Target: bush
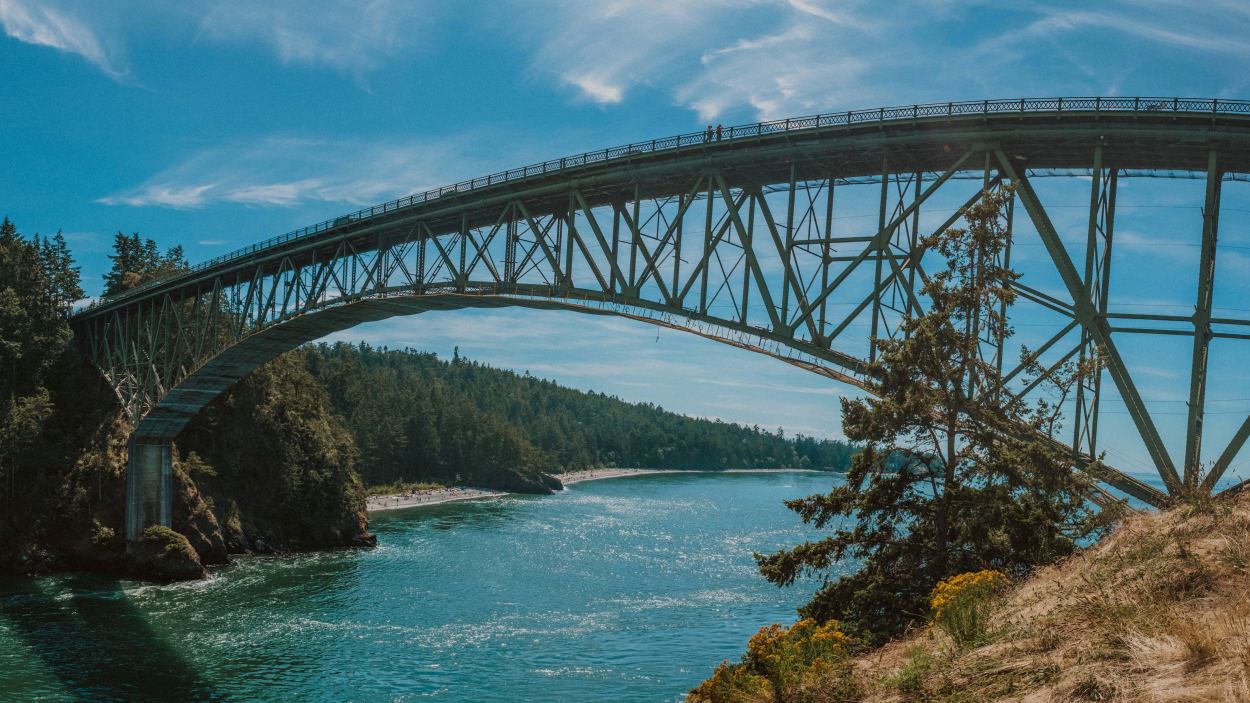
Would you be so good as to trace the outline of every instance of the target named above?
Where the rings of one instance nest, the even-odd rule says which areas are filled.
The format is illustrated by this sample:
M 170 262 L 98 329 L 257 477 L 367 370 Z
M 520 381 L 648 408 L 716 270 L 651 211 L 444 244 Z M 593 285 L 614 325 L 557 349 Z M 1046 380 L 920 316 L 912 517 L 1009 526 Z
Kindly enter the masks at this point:
M 923 647 L 914 647 L 908 650 L 908 659 L 893 676 L 887 679 L 887 683 L 893 687 L 910 700 L 921 697 L 925 691 L 924 682 L 934 667 L 934 660 Z
M 808 701 L 837 701 L 853 699 L 858 690 L 851 673 L 847 653 L 851 640 L 841 629 L 837 620 L 818 625 L 813 619 L 803 619 L 788 627 L 776 624 L 761 628 L 749 641 L 748 650 L 740 664 L 721 663 L 712 677 L 690 692 L 687 700 L 691 703 L 732 703 L 762 701 L 781 703 L 798 703 Z
M 687 698 L 687 703 L 751 703 L 757 701 L 768 701 L 772 699 L 772 687 L 766 679 L 754 673 L 744 664 L 731 664 L 727 661 L 720 664 L 712 676 L 690 692 Z
M 995 570 L 982 570 L 957 575 L 942 581 L 933 589 L 930 600 L 931 614 L 931 625 L 940 626 L 960 647 L 983 642 L 987 634 L 989 608 L 992 597 L 1008 585 L 1008 579 L 1002 572 Z
M 161 555 L 170 555 L 182 552 L 187 541 L 181 534 L 168 527 L 160 525 L 153 525 L 144 529 L 141 535 L 141 540 L 145 543 L 152 545 Z

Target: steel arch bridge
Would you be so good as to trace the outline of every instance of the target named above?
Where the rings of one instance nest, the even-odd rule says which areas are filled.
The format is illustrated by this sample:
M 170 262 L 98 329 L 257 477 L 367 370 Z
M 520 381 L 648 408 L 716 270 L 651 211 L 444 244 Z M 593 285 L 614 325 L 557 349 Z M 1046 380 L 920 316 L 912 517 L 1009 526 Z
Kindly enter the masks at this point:
M 769 355 L 871 393 L 865 362 L 875 354 L 869 339 L 894 336 L 903 316 L 927 309 L 920 287 L 937 254 L 923 250 L 923 235 L 952 226 L 985 189 L 1015 186 L 1008 217 L 1017 247 L 1027 240 L 1044 252 L 1015 286 L 1022 305 L 1033 306 L 1049 328 L 1026 360 L 1013 365 L 1002 340 L 983 340 L 1016 394 L 1037 392 L 1023 372 L 1029 359 L 1049 368 L 1097 352 L 1107 368 L 1080 388 L 1066 415 L 1074 458 L 1098 456 L 1100 403 L 1108 386 L 1117 392 L 1166 491 L 1111 469 L 1105 483 L 1159 506 L 1190 484 L 1212 490 L 1250 434 L 1248 417 L 1204 475 L 1200 465 L 1209 351 L 1213 339 L 1250 340 L 1250 317 L 1217 317 L 1212 305 L 1221 191 L 1226 182 L 1250 177 L 1250 102 L 1164 98 L 1053 98 L 931 104 L 817 115 L 652 140 L 530 165 L 367 208 L 250 246 L 97 303 L 71 317 L 81 344 L 112 385 L 134 426 L 129 460 L 127 530 L 132 540 L 148 524 L 170 522 L 170 442 L 198 411 L 242 376 L 284 351 L 361 322 L 437 310 L 513 306 L 623 315 Z M 1190 316 L 1123 312 L 1111 292 L 1117 188 L 1124 179 L 1163 176 L 1203 180 L 1206 194 L 1191 233 L 1202 248 Z M 1184 456 L 1170 454 L 1119 347 L 1130 333 L 1192 337 Z M 1086 200 L 1076 224 L 1054 218 L 1034 184 L 1042 177 L 1077 180 Z

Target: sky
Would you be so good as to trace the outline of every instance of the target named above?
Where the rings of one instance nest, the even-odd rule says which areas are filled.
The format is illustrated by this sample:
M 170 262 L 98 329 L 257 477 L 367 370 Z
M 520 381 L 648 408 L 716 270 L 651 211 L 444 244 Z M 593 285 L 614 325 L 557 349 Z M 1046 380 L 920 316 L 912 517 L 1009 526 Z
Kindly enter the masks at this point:
M 113 233 L 137 231 L 165 245 L 181 244 L 192 263 L 363 206 L 476 176 L 580 151 L 701 129 L 707 122 L 734 124 L 821 112 L 935 101 L 1053 95 L 1140 95 L 1250 98 L 1250 4 L 1242 0 L 1159 0 L 1059 2 L 920 0 L 686 0 L 682 2 L 521 0 L 487 2 L 163 0 L 136 1 L 0 0 L 0 209 L 25 233 L 63 231 L 81 264 L 88 295 L 98 294 Z M 338 339 L 451 354 L 454 347 L 470 358 L 686 413 L 825 437 L 840 437 L 839 400 L 848 389 L 766 357 L 628 320 L 554 312 L 494 310 L 431 314 L 365 325 L 334 335 Z M 1160 267 L 1183 267 L 1197 252 L 1189 232 L 1201 183 L 1166 189 L 1146 184 L 1125 190 L 1121 231 L 1134 273 L 1116 284 L 1149 309 L 1193 308 L 1186 284 L 1161 284 Z M 1128 344 L 1125 356 L 1138 357 L 1154 409 L 1174 433 L 1178 375 L 1187 375 L 1186 351 Z M 1250 388 L 1215 396 L 1226 435 L 1250 408 Z M 1113 408 L 1108 445 L 1134 462 L 1145 454 L 1127 438 L 1118 449 Z M 1237 378 L 1237 350 L 1217 350 L 1213 363 Z M 1217 306 L 1235 307 L 1240 288 L 1217 286 Z M 1238 237 L 1235 217 L 1220 236 Z M 1079 205 L 1080 192 L 1053 196 Z M 1233 260 L 1227 280 L 1245 274 Z

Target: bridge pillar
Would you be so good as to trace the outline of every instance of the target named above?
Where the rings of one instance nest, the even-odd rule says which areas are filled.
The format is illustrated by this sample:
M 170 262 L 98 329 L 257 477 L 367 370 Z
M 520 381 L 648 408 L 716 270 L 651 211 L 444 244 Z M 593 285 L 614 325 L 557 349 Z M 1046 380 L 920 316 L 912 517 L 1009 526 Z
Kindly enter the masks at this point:
M 128 545 L 139 540 L 144 529 L 153 525 L 171 526 L 172 516 L 172 444 L 169 438 L 132 437 L 128 444 L 126 503 L 126 537 Z

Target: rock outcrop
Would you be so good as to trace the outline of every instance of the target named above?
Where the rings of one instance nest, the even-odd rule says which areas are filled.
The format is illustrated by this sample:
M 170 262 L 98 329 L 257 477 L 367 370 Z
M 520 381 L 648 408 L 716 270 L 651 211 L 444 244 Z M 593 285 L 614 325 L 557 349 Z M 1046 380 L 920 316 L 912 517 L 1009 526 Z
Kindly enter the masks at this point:
M 184 535 L 197 554 L 203 566 L 229 564 L 227 545 L 220 525 L 209 504 L 200 493 L 198 488 L 183 466 L 181 461 L 174 466 L 174 495 L 172 527 L 177 532 Z
M 143 531 L 141 540 L 132 545 L 126 561 L 135 574 L 148 579 L 165 582 L 202 579 L 207 577 L 207 573 L 196 551 L 185 536 L 169 528 L 161 526 L 152 526 Z

